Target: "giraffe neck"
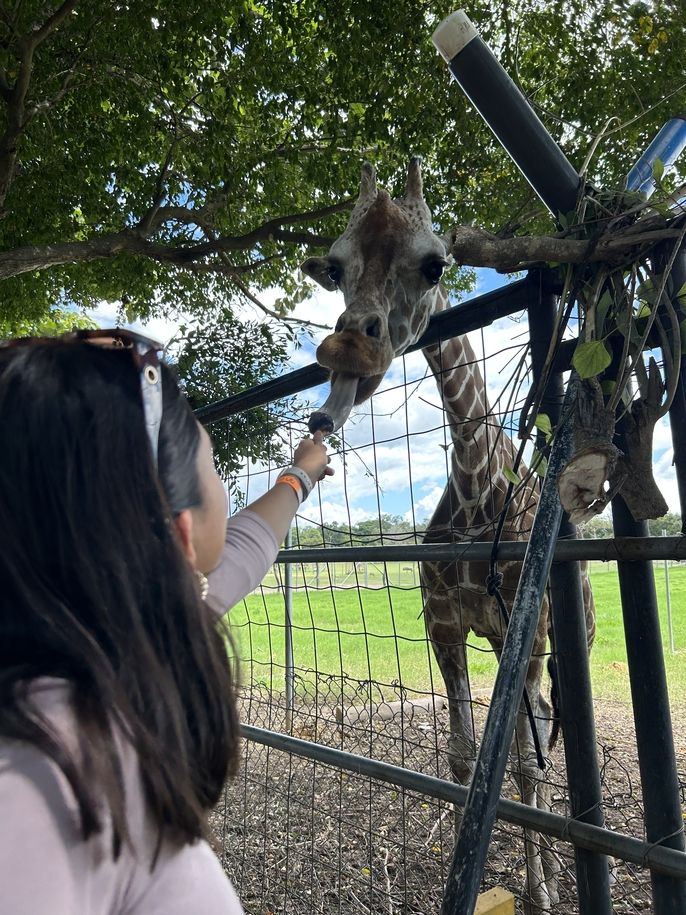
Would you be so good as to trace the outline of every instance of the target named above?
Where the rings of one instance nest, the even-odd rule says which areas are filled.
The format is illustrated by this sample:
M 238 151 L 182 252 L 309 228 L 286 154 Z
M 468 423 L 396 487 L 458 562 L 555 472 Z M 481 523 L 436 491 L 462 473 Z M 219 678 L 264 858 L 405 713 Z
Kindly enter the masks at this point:
M 473 348 L 465 334 L 425 348 L 423 352 L 437 382 L 452 442 L 450 484 L 455 494 L 453 515 L 459 510 L 462 526 L 467 527 L 488 525 L 495 519 L 503 506 L 507 483 L 503 473 L 505 466 L 512 466 L 514 450 L 512 442 L 491 414 L 482 374 Z M 441 301 L 437 303 L 437 310 L 443 310 L 444 300 L 441 290 Z

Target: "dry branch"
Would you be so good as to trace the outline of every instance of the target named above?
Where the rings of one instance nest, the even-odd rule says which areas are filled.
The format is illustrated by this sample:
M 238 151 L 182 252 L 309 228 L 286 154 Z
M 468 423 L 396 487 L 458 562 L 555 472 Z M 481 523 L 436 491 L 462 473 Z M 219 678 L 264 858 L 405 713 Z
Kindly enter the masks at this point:
M 456 226 L 448 236 L 456 263 L 467 266 L 493 268 L 500 272 L 514 272 L 541 263 L 563 263 L 576 264 L 604 262 L 612 266 L 618 266 L 629 260 L 635 260 L 638 251 L 651 248 L 662 240 L 679 237 L 680 229 L 673 220 L 669 225 L 663 217 L 651 217 L 616 231 L 603 233 L 597 238 L 580 240 L 562 236 L 531 236 L 508 238 L 501 238 L 482 229 L 469 226 Z

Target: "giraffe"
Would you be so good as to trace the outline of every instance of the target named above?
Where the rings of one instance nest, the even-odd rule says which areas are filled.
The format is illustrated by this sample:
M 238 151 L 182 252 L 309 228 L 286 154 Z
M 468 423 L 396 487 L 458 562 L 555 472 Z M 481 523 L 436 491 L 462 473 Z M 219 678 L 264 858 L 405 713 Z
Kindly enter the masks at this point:
M 440 278 L 452 262 L 448 242 L 434 233 L 431 214 L 424 200 L 419 159 L 410 161 L 404 197 L 395 200 L 377 186 L 373 166 L 363 164 L 359 195 L 344 233 L 334 242 L 327 256 L 307 258 L 301 269 L 324 288 L 343 291 L 345 308 L 334 329 L 317 348 L 317 362 L 331 370 L 331 392 L 324 406 L 311 416 L 310 427 L 333 431 L 343 425 L 353 406 L 366 400 L 378 386 L 393 359 L 422 336 L 431 315 L 449 306 Z M 423 352 L 438 385 L 452 440 L 449 479 L 428 526 L 424 542 L 493 540 L 500 513 L 506 511 L 502 540 L 524 539 L 531 526 L 538 497 L 533 484 L 524 486 L 507 506 L 505 468 L 513 464 L 515 445 L 490 415 L 483 377 L 467 336 L 461 336 L 426 347 Z M 460 784 L 469 783 L 475 762 L 476 738 L 470 703 L 466 642 L 469 631 L 488 640 L 498 657 L 503 646 L 505 624 L 494 598 L 488 563 L 460 560 L 452 562 L 422 562 L 420 573 L 426 629 L 446 687 L 449 710 L 448 760 L 453 778 Z M 557 862 L 552 850 L 525 832 L 527 912 L 550 912 L 557 901 Z M 544 599 L 526 680 L 540 747 L 548 749 L 551 731 L 551 707 L 541 688 L 549 620 L 548 599 Z M 540 779 L 531 724 L 521 710 L 515 727 L 521 800 L 542 809 L 549 809 L 549 789 Z M 507 605 L 512 604 L 522 564 L 500 563 L 499 590 Z M 595 633 L 595 610 L 586 568 L 582 572 L 589 650 Z

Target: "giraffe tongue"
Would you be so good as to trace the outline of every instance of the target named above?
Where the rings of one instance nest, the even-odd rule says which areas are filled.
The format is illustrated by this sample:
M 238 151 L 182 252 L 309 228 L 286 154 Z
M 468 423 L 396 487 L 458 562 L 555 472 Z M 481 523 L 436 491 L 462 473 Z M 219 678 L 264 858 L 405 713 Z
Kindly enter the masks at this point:
M 337 430 L 345 423 L 353 407 L 358 386 L 359 377 L 337 374 L 332 382 L 330 393 L 324 405 L 310 416 L 308 426 L 311 432 L 321 431 L 328 434 Z

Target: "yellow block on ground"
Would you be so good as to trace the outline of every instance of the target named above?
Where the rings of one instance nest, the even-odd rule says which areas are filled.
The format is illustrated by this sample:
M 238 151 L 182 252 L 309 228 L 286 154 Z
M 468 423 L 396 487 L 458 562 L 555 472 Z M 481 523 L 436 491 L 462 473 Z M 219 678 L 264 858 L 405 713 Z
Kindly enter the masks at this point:
M 475 910 L 473 915 L 514 915 L 515 911 L 515 898 L 510 892 L 498 887 L 482 894 L 478 897 Z

